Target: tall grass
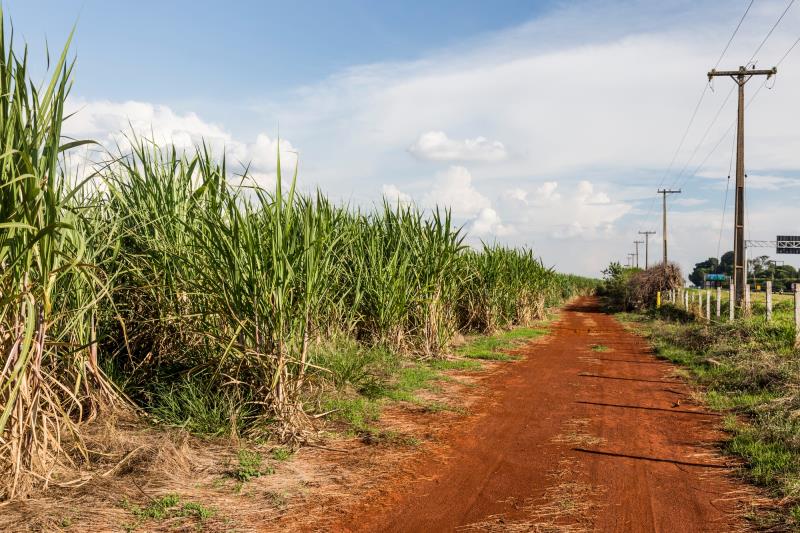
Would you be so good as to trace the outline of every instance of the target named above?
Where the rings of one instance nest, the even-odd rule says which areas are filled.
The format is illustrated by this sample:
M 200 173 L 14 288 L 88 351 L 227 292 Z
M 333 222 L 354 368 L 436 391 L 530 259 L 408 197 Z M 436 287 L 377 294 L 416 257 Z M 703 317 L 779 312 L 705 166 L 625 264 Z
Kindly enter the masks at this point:
M 280 160 L 274 189 L 262 188 L 245 172 L 234 179 L 223 154 L 214 155 L 204 144 L 186 153 L 133 135 L 84 182 L 78 183 L 61 158 L 79 142 L 62 143 L 61 127 L 71 71 L 65 48 L 48 85 L 41 91 L 27 80 L 27 58 L 17 59 L 2 37 L 0 73 L 0 143 L 0 267 L 0 341 L 5 359 L 0 376 L 0 499 L 25 493 L 38 482 L 46 483 L 54 465 L 81 450 L 79 424 L 123 397 L 163 418 L 177 417 L 182 426 L 261 435 L 267 433 L 289 442 L 299 442 L 313 429 L 307 413 L 308 374 L 324 375 L 324 365 L 339 359 L 314 347 L 340 340 L 414 357 L 439 357 L 449 352 L 452 339 L 461 331 L 491 332 L 541 318 L 545 308 L 593 287 L 594 281 L 559 274 L 546 267 L 532 252 L 493 245 L 475 251 L 464 245 L 465 234 L 446 210 L 422 211 L 414 207 L 384 203 L 370 212 L 332 204 L 322 192 L 302 194 L 295 189 L 296 173 L 289 179 L 281 174 Z M 119 395 L 107 375 L 125 392 Z

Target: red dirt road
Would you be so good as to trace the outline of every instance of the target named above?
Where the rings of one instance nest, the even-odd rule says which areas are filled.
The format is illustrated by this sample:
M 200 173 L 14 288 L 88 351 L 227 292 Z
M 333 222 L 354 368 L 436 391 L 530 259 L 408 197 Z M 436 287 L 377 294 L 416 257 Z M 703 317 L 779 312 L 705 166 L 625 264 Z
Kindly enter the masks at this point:
M 399 479 L 378 497 L 353 509 L 336 531 L 441 532 L 458 530 L 495 531 L 571 531 L 648 532 L 738 531 L 747 525 L 735 518 L 738 508 L 748 498 L 748 490 L 734 479 L 730 462 L 713 451 L 720 438 L 719 419 L 691 402 L 689 388 L 673 375 L 674 366 L 655 359 L 645 341 L 627 331 L 610 316 L 600 312 L 596 300 L 582 299 L 565 310 L 547 340 L 530 344 L 521 351 L 525 358 L 491 377 L 489 392 L 480 413 L 444 436 L 445 457 L 429 454 L 413 467 L 414 479 Z

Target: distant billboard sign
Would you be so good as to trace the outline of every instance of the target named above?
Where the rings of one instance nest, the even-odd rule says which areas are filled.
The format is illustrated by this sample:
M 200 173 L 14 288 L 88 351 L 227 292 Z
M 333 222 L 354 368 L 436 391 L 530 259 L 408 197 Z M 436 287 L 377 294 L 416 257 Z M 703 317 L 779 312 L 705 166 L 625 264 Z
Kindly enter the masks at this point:
M 728 277 L 724 274 L 719 274 L 713 273 L 711 274 L 705 274 L 707 275 L 705 277 L 706 281 L 726 281 Z
M 800 236 L 783 236 L 779 235 L 777 238 L 776 254 L 800 254 Z

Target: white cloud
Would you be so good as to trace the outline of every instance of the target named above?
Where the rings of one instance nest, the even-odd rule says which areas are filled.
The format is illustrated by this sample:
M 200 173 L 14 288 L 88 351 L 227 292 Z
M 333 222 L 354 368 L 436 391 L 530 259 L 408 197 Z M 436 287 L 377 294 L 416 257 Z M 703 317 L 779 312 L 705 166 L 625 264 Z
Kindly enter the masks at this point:
M 490 207 L 489 199 L 476 190 L 472 183 L 472 176 L 466 168 L 461 166 L 451 166 L 446 170 L 437 174 L 432 187 L 423 197 L 423 205 L 427 207 L 441 206 L 450 208 L 454 216 L 458 217 L 469 218 L 474 216 L 482 210 Z
M 533 197 L 533 205 L 545 205 L 560 201 L 561 195 L 557 192 L 558 186 L 558 182 L 552 181 L 546 181 L 535 189 Z
M 507 158 L 506 149 L 500 141 L 491 141 L 482 136 L 472 139 L 456 140 L 450 139 L 443 131 L 430 131 L 421 135 L 413 145 L 409 148 L 409 152 L 420 159 L 439 161 L 497 161 Z
M 679 198 L 672 201 L 673 204 L 685 207 L 694 207 L 702 205 L 708 203 L 708 199 L 694 198 Z
M 393 184 L 384 184 L 382 188 L 383 197 L 392 204 L 398 203 L 402 205 L 408 205 L 412 203 L 412 199 L 410 195 L 403 192 L 396 186 Z
M 474 220 L 469 228 L 469 233 L 475 236 L 485 236 L 489 235 L 500 236 L 506 236 L 513 233 L 513 227 L 502 224 L 500 217 L 494 209 L 487 207 L 482 209 Z
M 508 213 L 507 218 L 520 235 L 530 235 L 558 240 L 574 238 L 591 239 L 604 239 L 613 232 L 615 223 L 631 210 L 630 204 L 611 200 L 607 193 L 597 190 L 596 185 L 586 180 L 582 180 L 576 184 L 568 183 L 564 184 L 554 181 L 546 181 L 540 184 L 531 186 L 532 190 L 530 193 L 523 188 L 516 188 L 506 191 L 500 204 L 501 212 Z M 563 188 L 564 194 L 557 192 Z
M 269 186 L 274 183 L 277 167 L 278 140 L 260 132 L 253 142 L 245 142 L 236 138 L 220 125 L 204 121 L 195 112 L 177 113 L 168 106 L 134 101 L 120 102 L 71 100 L 68 104 L 73 115 L 65 123 L 64 134 L 74 138 L 88 138 L 96 141 L 113 152 L 118 147 L 123 151 L 129 150 L 131 133 L 163 145 L 173 145 L 180 149 L 190 149 L 204 142 L 218 156 L 225 150 L 229 163 L 249 164 L 249 174 L 260 184 Z M 297 160 L 296 150 L 288 140 L 280 140 L 281 170 L 287 178 L 293 174 Z
M 775 191 L 782 190 L 786 188 L 795 188 L 800 187 L 800 179 L 782 176 L 753 174 L 749 174 L 746 179 L 746 188 Z
M 587 204 L 606 204 L 610 203 L 610 199 L 606 193 L 602 192 L 594 193 L 594 186 L 591 182 L 584 180 L 579 182 L 577 189 L 577 197 L 580 202 Z

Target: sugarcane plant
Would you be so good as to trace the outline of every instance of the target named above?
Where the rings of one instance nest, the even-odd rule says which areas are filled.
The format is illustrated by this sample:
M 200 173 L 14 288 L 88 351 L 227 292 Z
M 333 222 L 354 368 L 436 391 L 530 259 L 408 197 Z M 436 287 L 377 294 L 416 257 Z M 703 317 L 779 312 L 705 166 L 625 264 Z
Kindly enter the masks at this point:
M 26 493 L 37 483 L 47 484 L 59 459 L 76 452 L 86 456 L 76 424 L 94 417 L 101 406 L 114 401 L 116 395 L 98 365 L 96 337 L 96 310 L 98 301 L 106 296 L 109 280 L 92 266 L 93 252 L 87 246 L 87 222 L 74 206 L 81 183 L 65 178 L 60 162 L 61 154 L 84 141 L 62 142 L 61 131 L 73 64 L 68 58 L 69 39 L 55 64 L 49 82 L 40 88 L 28 79 L 28 56 L 26 48 L 19 57 L 13 49 L 13 34 L 7 39 L 0 11 L 0 347 L 4 359 L 0 373 L 0 499 Z

